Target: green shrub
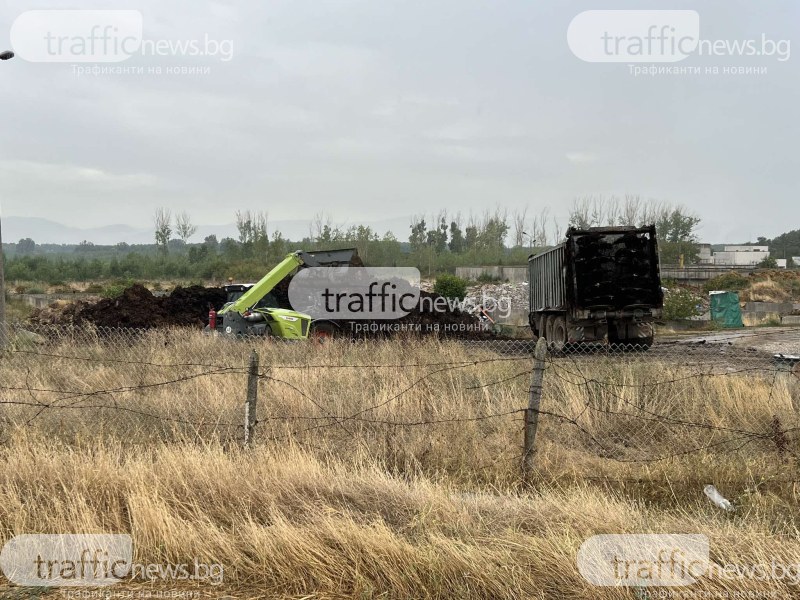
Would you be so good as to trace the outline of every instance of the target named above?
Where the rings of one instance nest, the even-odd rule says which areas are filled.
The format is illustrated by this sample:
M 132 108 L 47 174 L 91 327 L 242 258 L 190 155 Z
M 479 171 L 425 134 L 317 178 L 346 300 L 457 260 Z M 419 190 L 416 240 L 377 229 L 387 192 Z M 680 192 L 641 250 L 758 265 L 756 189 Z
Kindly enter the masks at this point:
M 725 291 L 739 291 L 749 287 L 749 279 L 735 272 L 731 272 L 721 275 L 720 275 L 707 281 L 704 286 L 704 290 L 708 292 L 716 290 Z
M 93 283 L 89 285 L 84 289 L 85 293 L 97 294 L 101 294 L 104 290 L 103 286 L 97 283 Z
M 31 294 L 44 294 L 46 293 L 44 288 L 36 286 L 29 287 L 26 293 Z
M 757 267 L 761 268 L 774 269 L 778 267 L 777 260 L 771 256 L 766 256 L 762 261 L 758 263 Z
M 466 297 L 467 281 L 457 276 L 448 274 L 442 274 L 437 277 L 433 289 L 434 293 L 438 294 L 446 298 L 462 300 Z
M 116 298 L 122 295 L 124 291 L 128 286 L 124 284 L 114 283 L 109 285 L 101 291 L 101 296 L 108 298 Z
M 697 296 L 690 291 L 682 288 L 678 288 L 670 291 L 665 298 L 663 313 L 665 319 L 670 320 L 679 320 L 691 318 L 700 314 L 698 308 L 699 300 Z

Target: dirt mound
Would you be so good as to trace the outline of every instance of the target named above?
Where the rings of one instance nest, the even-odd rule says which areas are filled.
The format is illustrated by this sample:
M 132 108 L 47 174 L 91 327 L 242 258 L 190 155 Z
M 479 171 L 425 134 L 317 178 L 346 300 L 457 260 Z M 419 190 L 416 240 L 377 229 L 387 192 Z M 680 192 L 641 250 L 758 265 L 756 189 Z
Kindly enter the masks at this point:
M 124 290 L 122 294 L 115 298 L 107 298 L 84 308 L 78 315 L 81 321 L 88 322 L 100 327 L 147 328 L 162 326 L 167 324 L 165 319 L 166 315 L 161 303 L 151 292 L 141 285 L 137 284 Z
M 227 299 L 227 294 L 222 288 L 197 286 L 178 287 L 168 296 L 162 299 L 164 308 L 170 320 L 170 325 L 205 326 L 208 321 L 208 314 L 210 306 L 218 310 L 224 305 Z
M 419 304 L 413 312 L 399 320 L 400 323 L 421 325 L 421 333 L 430 333 L 453 337 L 475 337 L 484 333 L 476 316 L 452 307 L 446 299 L 438 294 L 421 290 Z
M 31 322 L 47 324 L 92 324 L 99 327 L 126 328 L 147 328 L 177 326 L 191 326 L 202 327 L 207 321 L 209 305 L 219 308 L 225 302 L 226 294 L 221 288 L 206 288 L 201 286 L 177 287 L 169 296 L 156 297 L 144 286 L 137 284 L 123 290 L 122 294 L 115 298 L 105 298 L 96 302 L 54 303 L 46 308 L 34 312 L 30 318 Z
M 176 326 L 202 327 L 207 324 L 209 306 L 220 309 L 226 301 L 226 292 L 220 288 L 207 288 L 200 286 L 178 287 L 169 296 L 156 297 L 144 286 L 137 284 L 124 290 L 120 296 L 92 302 L 81 301 L 72 303 L 60 301 L 36 312 L 30 317 L 30 322 L 48 324 L 92 324 L 99 327 L 120 328 L 152 328 Z M 420 291 L 420 303 L 413 312 L 395 322 L 403 325 L 400 330 L 425 335 L 437 335 L 451 337 L 482 337 L 486 335 L 477 317 L 452 307 L 443 297 L 431 292 Z M 386 330 L 379 327 L 388 321 L 338 321 L 344 331 L 354 330 L 353 324 L 359 324 L 360 337 L 380 337 L 386 335 Z M 289 309 L 288 279 L 280 283 L 273 292 L 279 306 Z M 375 324 L 367 329 L 362 326 Z
M 751 284 L 749 288 L 740 293 L 740 300 L 744 301 L 763 302 L 774 302 L 779 303 L 791 300 L 791 294 L 781 285 L 771 279 L 766 279 L 761 281 L 757 281 Z

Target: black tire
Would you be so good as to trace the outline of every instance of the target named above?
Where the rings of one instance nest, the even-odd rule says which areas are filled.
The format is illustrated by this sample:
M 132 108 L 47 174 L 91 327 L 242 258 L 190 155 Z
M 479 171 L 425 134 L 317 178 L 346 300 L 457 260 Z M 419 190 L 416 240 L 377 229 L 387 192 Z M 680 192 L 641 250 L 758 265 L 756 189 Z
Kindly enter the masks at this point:
M 565 348 L 567 344 L 567 332 L 566 321 L 564 317 L 552 315 L 548 320 L 548 327 L 550 334 L 547 340 L 551 351 L 556 352 L 562 352 Z
M 338 328 L 331 323 L 322 321 L 324 322 L 312 322 L 309 337 L 316 341 L 321 343 L 333 338 L 337 337 L 339 332 Z
M 555 315 L 550 315 L 543 318 L 543 322 L 544 326 L 543 328 L 544 332 L 544 336 L 549 345 L 552 341 L 553 335 L 553 323 L 555 319 Z

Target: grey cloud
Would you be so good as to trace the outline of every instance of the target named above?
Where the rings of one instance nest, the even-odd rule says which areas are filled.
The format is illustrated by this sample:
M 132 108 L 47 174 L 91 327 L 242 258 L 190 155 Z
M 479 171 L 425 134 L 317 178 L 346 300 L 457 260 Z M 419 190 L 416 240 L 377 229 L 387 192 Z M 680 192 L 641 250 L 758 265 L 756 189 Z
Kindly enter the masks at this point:
M 133 66 L 208 66 L 208 75 L 77 77 L 67 65 L 34 64 L 18 59 L 0 65 L 4 126 L 0 132 L 0 189 L 6 214 L 48 218 L 75 227 L 123 223 L 147 229 L 156 205 L 190 211 L 201 224 L 229 223 L 236 207 L 268 210 L 274 220 L 290 221 L 324 210 L 340 221 L 374 220 L 440 210 L 481 212 L 486 206 L 529 207 L 533 214 L 547 207 L 562 220 L 574 195 L 627 193 L 687 204 L 704 218 L 704 235 L 712 241 L 738 241 L 800 227 L 796 105 L 799 59 L 768 64 L 769 73 L 758 77 L 631 77 L 626 65 L 588 64 L 571 55 L 566 43 L 566 26 L 579 11 L 596 7 L 587 2 L 535 3 L 524 0 L 438 0 L 211 2 L 135 0 L 131 7 L 143 11 L 147 37 L 177 39 L 210 36 L 234 41 L 234 60 L 135 57 L 124 63 Z M 789 0 L 773 3 L 771 11 L 754 15 L 749 3 L 716 1 L 703 4 L 701 27 L 710 35 L 794 37 L 800 8 Z M 13 0 L 0 8 L 0 20 L 8 25 L 31 4 Z M 648 1 L 636 8 L 664 8 Z

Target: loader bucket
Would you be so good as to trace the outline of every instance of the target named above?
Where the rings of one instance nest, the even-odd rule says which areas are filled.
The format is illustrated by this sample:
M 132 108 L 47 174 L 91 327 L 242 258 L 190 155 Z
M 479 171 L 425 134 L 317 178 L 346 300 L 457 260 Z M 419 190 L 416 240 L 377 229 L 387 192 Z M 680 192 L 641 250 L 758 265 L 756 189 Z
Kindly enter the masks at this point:
M 301 257 L 306 266 L 313 267 L 354 266 L 364 266 L 356 248 L 343 249 L 324 251 L 301 252 Z

